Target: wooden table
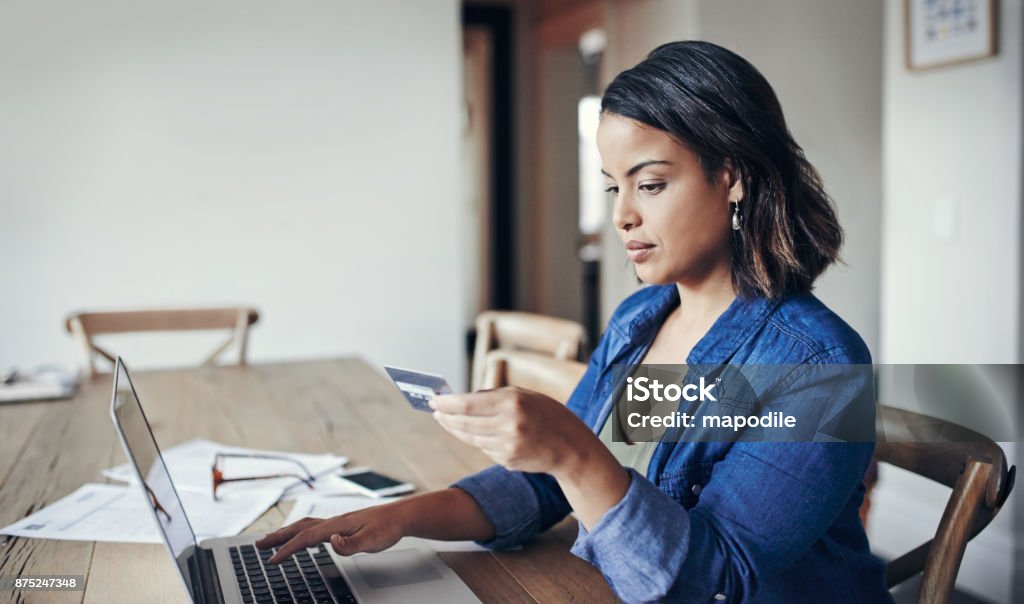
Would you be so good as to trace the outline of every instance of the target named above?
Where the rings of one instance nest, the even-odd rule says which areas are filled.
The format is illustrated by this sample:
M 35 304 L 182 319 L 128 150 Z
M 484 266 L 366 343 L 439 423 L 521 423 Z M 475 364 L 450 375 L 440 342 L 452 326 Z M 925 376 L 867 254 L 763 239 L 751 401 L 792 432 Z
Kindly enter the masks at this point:
M 164 447 L 197 437 L 248 447 L 313 453 L 332 452 L 349 456 L 354 464 L 365 465 L 415 484 L 421 491 L 445 487 L 458 478 L 489 465 L 488 458 L 445 433 L 427 414 L 412 412 L 387 378 L 358 358 L 307 362 L 133 373 L 133 379 L 159 443 Z M 125 461 L 109 416 L 111 377 L 104 376 L 85 384 L 73 400 L 0 406 L 0 526 L 8 525 L 89 482 L 104 482 L 99 471 Z M 85 592 L 0 592 L 0 602 L 183 602 L 188 601 L 163 545 L 76 542 L 0 537 L 0 575 L 62 574 L 87 576 Z M 449 552 L 441 555 L 483 602 L 616 601 L 600 572 L 567 552 L 576 534 L 576 522 L 570 518 L 518 552 Z M 279 527 L 292 503 L 280 503 L 269 511 L 248 530 L 261 532 Z

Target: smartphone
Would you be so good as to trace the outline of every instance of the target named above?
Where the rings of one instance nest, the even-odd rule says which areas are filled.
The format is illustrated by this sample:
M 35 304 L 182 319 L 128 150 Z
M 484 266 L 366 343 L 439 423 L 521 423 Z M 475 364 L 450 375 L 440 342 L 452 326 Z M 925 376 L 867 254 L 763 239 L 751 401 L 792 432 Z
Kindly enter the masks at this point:
M 360 492 L 374 498 L 404 494 L 412 491 L 416 488 L 410 483 L 405 483 L 372 471 L 368 468 L 360 467 L 346 470 L 338 473 L 338 477 Z

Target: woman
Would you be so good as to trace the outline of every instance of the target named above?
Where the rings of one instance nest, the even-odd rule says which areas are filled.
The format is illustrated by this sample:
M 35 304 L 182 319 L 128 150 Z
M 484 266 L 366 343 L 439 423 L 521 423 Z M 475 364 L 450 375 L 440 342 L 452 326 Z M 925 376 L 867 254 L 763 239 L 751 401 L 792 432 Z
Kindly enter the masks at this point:
M 473 539 L 495 549 L 520 545 L 574 511 L 581 528 L 572 552 L 597 566 L 623 600 L 801 602 L 889 600 L 881 563 L 871 555 L 858 517 L 863 475 L 872 453 L 872 443 L 665 442 L 635 449 L 632 455 L 615 452 L 596 435 L 607 432 L 612 405 L 612 364 L 685 364 L 692 366 L 753 363 L 783 365 L 871 364 L 869 353 L 859 336 L 809 292 L 816 277 L 836 259 L 843 235 L 821 181 L 789 133 L 773 89 L 752 65 L 729 51 L 709 43 L 679 42 L 658 47 L 645 61 L 618 76 L 604 93 L 598 144 L 614 205 L 613 220 L 639 278 L 650 285 L 626 299 L 614 314 L 579 385 L 566 406 L 540 394 L 513 388 L 434 398 L 435 417 L 447 431 L 490 456 L 497 464 L 448 488 L 326 520 L 306 519 L 266 536 L 258 546 L 283 545 L 274 562 L 306 546 L 328 540 L 339 554 L 380 551 L 406 535 L 449 540 Z M 829 404 L 841 409 L 859 395 L 830 395 Z

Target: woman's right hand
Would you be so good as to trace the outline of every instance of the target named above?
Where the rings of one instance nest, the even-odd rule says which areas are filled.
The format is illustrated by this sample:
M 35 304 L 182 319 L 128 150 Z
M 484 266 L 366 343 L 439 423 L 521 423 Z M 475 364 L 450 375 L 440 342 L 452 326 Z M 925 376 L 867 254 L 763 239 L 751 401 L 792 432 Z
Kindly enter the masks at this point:
M 268 563 L 279 564 L 301 550 L 328 541 L 336 553 L 347 556 L 362 552 L 379 552 L 392 546 L 404 536 L 400 513 L 392 503 L 363 509 L 326 519 L 314 518 L 305 518 L 266 535 L 254 543 L 259 549 L 281 546 Z

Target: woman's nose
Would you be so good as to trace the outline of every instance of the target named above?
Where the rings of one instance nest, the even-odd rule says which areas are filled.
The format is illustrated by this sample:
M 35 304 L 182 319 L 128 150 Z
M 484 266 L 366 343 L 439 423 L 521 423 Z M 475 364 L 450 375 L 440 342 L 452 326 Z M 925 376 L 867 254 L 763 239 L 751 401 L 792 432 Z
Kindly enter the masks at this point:
M 613 223 L 616 228 L 627 232 L 638 226 L 641 220 L 639 215 L 629 193 L 622 193 L 616 197 L 613 207 L 612 216 Z

